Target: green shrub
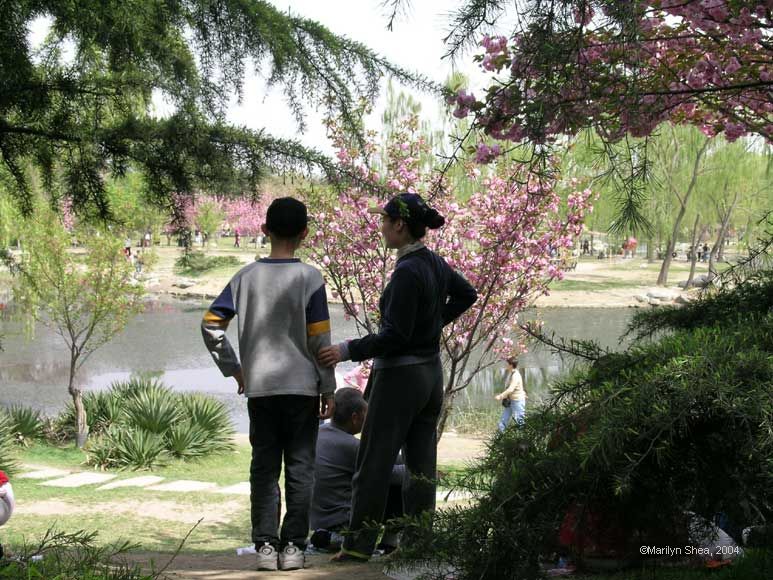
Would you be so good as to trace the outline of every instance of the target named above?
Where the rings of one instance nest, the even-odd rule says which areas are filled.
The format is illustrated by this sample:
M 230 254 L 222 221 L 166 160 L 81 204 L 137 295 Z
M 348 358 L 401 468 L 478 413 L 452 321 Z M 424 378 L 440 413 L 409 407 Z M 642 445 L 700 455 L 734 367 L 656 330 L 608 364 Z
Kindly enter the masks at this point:
M 11 546 L 15 555 L 13 559 L 3 560 L 0 566 L 0 580 L 36 579 L 87 580 L 156 580 L 161 575 L 153 570 L 147 572 L 142 570 L 140 566 L 126 561 L 126 556 L 130 551 L 139 547 L 126 542 L 113 545 L 101 546 L 96 543 L 97 532 L 87 533 L 82 531 L 66 533 L 50 529 L 43 538 L 20 546 Z M 33 556 L 42 556 L 42 560 L 33 560 Z
M 236 256 L 208 256 L 202 252 L 198 251 L 190 251 L 176 260 L 175 264 L 175 268 L 178 273 L 183 275 L 194 276 L 200 275 L 217 268 L 226 267 L 231 267 L 235 268 L 241 266 L 242 262 Z
M 9 416 L 5 413 L 0 413 L 0 470 L 4 471 L 10 474 L 16 471 L 18 464 L 16 458 L 16 445 L 12 422 Z
M 402 545 L 397 567 L 429 563 L 440 575 L 450 564 L 459 579 L 537 578 L 541 575 L 540 562 L 553 557 L 559 548 L 559 531 L 572 520 L 577 540 L 571 547 L 578 558 L 594 555 L 636 560 L 640 545 L 688 545 L 688 510 L 710 520 L 721 511 L 730 523 L 727 532 L 738 534 L 739 528 L 773 522 L 773 273 L 768 272 L 681 309 L 657 310 L 637 318 L 633 329 L 643 338 L 656 331 L 657 340 L 636 343 L 624 352 L 601 355 L 591 366 L 557 383 L 545 405 L 532 408 L 524 426 L 513 425 L 490 440 L 488 453 L 464 477 L 459 486 L 478 497 L 474 505 L 440 510 L 431 522 L 427 519 L 413 523 L 412 541 Z
M 131 428 L 115 427 L 107 437 L 112 440 L 116 455 L 115 464 L 121 467 L 129 467 L 137 469 L 147 469 L 166 464 L 169 458 L 164 437 L 160 434 L 149 432 L 141 428 Z
M 102 436 L 90 441 L 87 447 L 90 462 L 104 468 L 118 468 L 149 469 L 167 464 L 169 457 L 165 440 L 162 435 L 150 432 L 140 428 L 134 428 L 121 425 L 114 425 L 105 432 Z
M 86 413 L 90 436 L 97 436 L 104 432 L 111 426 L 120 422 L 125 402 L 124 398 L 109 391 L 89 391 L 83 394 L 83 403 Z M 72 402 L 68 402 L 63 412 L 56 418 L 55 425 L 56 430 L 64 432 L 67 438 L 74 437 L 75 411 Z
M 17 406 L 13 406 L 3 411 L 8 415 L 11 431 L 18 443 L 26 445 L 35 440 L 42 438 L 44 429 L 44 423 L 42 418 L 40 412 L 29 407 Z
M 88 460 L 91 464 L 104 468 L 121 468 L 148 469 L 166 462 L 171 458 L 192 459 L 233 449 L 232 437 L 233 429 L 227 409 L 224 404 L 206 395 L 191 393 L 177 393 L 156 380 L 142 377 L 132 377 L 129 381 L 113 383 L 108 390 L 84 397 L 87 413 L 94 415 L 93 423 L 95 430 L 87 446 Z
M 229 451 L 233 449 L 232 438 L 233 430 L 226 406 L 221 402 L 213 398 L 196 393 L 186 393 L 180 397 L 183 415 L 195 426 L 204 432 L 206 436 L 205 447 L 205 453 L 212 453 Z
M 209 451 L 207 443 L 207 432 L 196 425 L 189 421 L 184 421 L 176 424 L 169 429 L 165 434 L 166 444 L 166 448 L 173 457 L 184 459 L 199 457 L 206 455 Z
M 175 396 L 169 388 L 159 385 L 129 394 L 125 399 L 125 407 L 124 414 L 125 423 L 135 428 L 159 435 L 164 433 L 181 419 L 181 397 Z

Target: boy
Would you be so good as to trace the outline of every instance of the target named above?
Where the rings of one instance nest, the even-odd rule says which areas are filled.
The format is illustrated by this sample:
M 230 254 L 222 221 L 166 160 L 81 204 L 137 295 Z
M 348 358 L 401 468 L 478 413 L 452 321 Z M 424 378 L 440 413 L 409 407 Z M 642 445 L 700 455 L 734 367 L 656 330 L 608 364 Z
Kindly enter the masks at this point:
M 256 546 L 259 570 L 290 570 L 303 568 L 312 492 L 315 452 L 319 420 L 331 417 L 334 410 L 335 375 L 333 369 L 319 366 L 315 360 L 319 349 L 330 344 L 330 324 L 324 282 L 320 271 L 295 259 L 295 252 L 308 233 L 306 206 L 293 197 L 275 199 L 268 209 L 262 230 L 272 242 L 269 256 L 245 267 L 236 274 L 204 316 L 202 331 L 205 344 L 224 376 L 233 376 L 238 383 L 238 393 L 248 396 L 252 458 L 250 471 L 252 538 Z M 276 520 L 278 498 L 276 490 L 284 455 L 286 512 L 279 535 Z M 229 320 L 238 315 L 239 358 L 235 353 L 225 335 Z

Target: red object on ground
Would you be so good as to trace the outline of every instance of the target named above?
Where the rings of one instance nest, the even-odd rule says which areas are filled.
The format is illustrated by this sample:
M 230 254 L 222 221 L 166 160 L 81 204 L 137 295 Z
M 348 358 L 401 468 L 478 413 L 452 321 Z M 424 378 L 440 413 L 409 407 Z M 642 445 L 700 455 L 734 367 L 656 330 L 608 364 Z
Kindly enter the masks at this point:
M 0 472 L 0 486 L 4 485 L 9 482 L 9 479 L 7 475 L 1 469 Z

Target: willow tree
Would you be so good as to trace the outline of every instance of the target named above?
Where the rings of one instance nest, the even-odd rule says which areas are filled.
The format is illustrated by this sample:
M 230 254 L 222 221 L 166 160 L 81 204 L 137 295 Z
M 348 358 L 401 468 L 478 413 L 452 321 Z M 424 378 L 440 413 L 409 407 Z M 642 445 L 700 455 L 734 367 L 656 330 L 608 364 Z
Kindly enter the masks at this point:
M 191 192 L 200 187 L 212 192 L 253 193 L 257 182 L 270 171 L 319 169 L 332 176 L 335 165 L 319 152 L 301 146 L 297 141 L 272 137 L 268 133 L 230 125 L 225 119 L 226 105 L 234 95 L 240 99 L 249 66 L 270 85 L 281 87 L 300 129 L 304 128 L 304 103 L 322 104 L 346 120 L 353 106 L 376 97 L 380 79 L 385 73 L 425 89 L 436 89 L 427 80 L 396 67 L 361 44 L 338 35 L 314 21 L 281 12 L 268 2 L 235 0 L 9 0 L 4 2 L 0 30 L 0 163 L 13 177 L 13 193 L 24 213 L 32 212 L 33 200 L 29 179 L 29 166 L 42 173 L 45 188 L 55 196 L 70 196 L 76 213 L 106 217 L 111 214 L 105 182 L 109 174 L 123 175 L 130 166 L 142 170 L 150 199 L 167 202 L 172 192 Z M 37 52 L 29 45 L 28 32 L 35 21 L 51 24 L 46 41 Z M 161 98 L 172 105 L 171 115 L 160 118 L 151 114 L 154 98 Z

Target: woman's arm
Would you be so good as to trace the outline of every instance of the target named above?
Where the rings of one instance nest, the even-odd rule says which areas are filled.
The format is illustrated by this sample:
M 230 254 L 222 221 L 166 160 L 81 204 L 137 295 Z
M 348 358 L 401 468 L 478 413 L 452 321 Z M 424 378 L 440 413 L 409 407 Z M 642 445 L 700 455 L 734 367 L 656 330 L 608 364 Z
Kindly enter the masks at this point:
M 444 326 L 450 323 L 457 318 L 472 306 L 477 301 L 477 292 L 462 275 L 454 270 L 451 270 L 448 293 L 448 300 L 443 308 L 442 317 Z
M 394 273 L 384 295 L 383 319 L 378 333 L 371 334 L 350 341 L 342 350 L 342 360 L 362 361 L 379 356 L 386 356 L 403 348 L 413 335 L 419 300 L 419 286 L 415 274 L 407 268 L 397 268 Z

